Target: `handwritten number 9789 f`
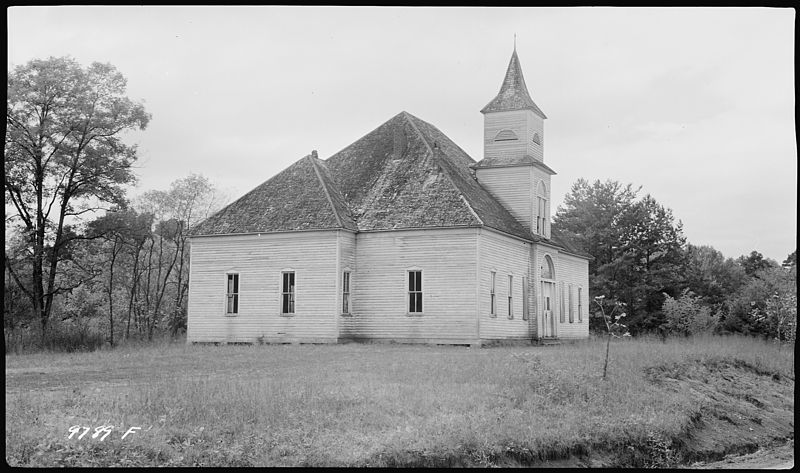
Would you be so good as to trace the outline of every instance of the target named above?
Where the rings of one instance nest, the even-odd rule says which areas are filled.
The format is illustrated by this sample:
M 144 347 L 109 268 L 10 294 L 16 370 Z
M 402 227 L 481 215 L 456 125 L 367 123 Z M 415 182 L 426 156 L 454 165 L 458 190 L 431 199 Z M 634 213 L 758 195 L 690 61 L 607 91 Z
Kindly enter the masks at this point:
M 91 438 L 96 439 L 99 437 L 100 442 L 105 440 L 105 439 L 114 429 L 114 425 L 102 425 L 95 428 L 93 433 L 91 434 Z M 76 438 L 79 440 L 83 438 L 93 428 L 89 427 L 76 425 L 69 428 L 68 431 L 70 433 L 68 438 L 71 439 L 82 430 L 84 431 Z M 123 440 L 130 434 L 135 433 L 136 430 L 140 430 L 140 427 L 131 427 L 122 435 L 121 439 Z

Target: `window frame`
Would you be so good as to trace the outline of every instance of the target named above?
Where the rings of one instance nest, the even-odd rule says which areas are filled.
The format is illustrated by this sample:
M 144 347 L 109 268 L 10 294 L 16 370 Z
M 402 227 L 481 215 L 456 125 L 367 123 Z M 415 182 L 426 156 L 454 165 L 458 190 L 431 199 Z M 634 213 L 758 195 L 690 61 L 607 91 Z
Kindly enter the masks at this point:
M 565 302 L 566 304 L 565 297 L 566 297 L 564 289 L 564 283 L 562 280 L 559 284 L 560 302 L 559 311 L 559 323 L 566 323 Z
M 342 296 L 341 315 L 352 315 L 352 300 L 351 296 L 352 290 L 352 271 L 348 270 L 344 270 L 342 273 Z
M 513 274 L 509 274 L 508 277 L 508 312 L 507 316 L 509 320 L 514 318 L 513 305 Z
M 578 285 L 578 322 L 581 323 L 583 322 L 583 316 L 582 311 L 583 313 L 582 304 L 582 287 Z
M 529 291 L 527 279 L 529 279 L 525 276 L 522 276 L 522 296 L 523 310 L 522 319 L 526 321 L 529 320 L 529 306 L 528 302 L 529 296 Z
M 569 283 L 568 288 L 568 307 L 569 323 L 573 324 L 575 320 L 574 311 L 573 285 Z
M 295 270 L 288 269 L 281 271 L 280 288 L 280 306 L 279 308 L 281 316 L 294 316 L 297 312 L 297 275 Z M 286 289 L 286 276 L 288 276 L 291 275 L 291 281 L 288 292 Z M 290 311 L 284 311 L 284 303 L 287 296 L 289 296 L 286 306 Z
M 225 316 L 235 317 L 239 315 L 239 302 L 241 289 L 240 286 L 240 272 L 227 272 L 225 286 L 226 290 L 226 294 L 224 308 L 224 312 Z M 231 277 L 233 277 L 234 292 L 229 292 L 230 288 Z M 233 298 L 233 311 L 230 311 L 231 298 Z
M 490 279 L 489 283 L 490 295 L 490 317 L 497 317 L 496 290 L 496 271 L 490 271 Z
M 423 269 L 412 268 L 414 269 L 406 269 L 406 293 L 407 295 L 405 300 L 406 310 L 406 315 L 411 316 L 419 316 L 424 315 L 424 311 L 425 307 L 424 300 Z M 414 287 L 412 290 L 412 282 L 411 275 L 414 273 L 418 273 L 418 277 L 414 280 Z M 414 308 L 419 308 L 419 311 L 411 311 L 412 297 L 414 298 Z M 416 287 L 420 287 L 417 291 Z

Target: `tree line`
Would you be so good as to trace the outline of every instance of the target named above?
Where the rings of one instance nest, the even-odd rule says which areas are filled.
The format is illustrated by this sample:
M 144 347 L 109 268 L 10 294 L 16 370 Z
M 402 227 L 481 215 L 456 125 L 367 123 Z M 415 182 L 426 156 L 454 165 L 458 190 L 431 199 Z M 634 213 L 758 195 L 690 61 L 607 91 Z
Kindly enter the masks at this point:
M 168 190 L 152 190 L 130 201 L 125 188 L 134 183 L 133 165 L 137 158 L 137 149 L 122 140 L 127 131 L 145 129 L 151 117 L 142 105 L 126 97 L 126 79 L 110 64 L 95 63 L 85 68 L 69 57 L 43 60 L 33 60 L 8 72 L 7 123 L 4 153 L 5 234 L 4 271 L 4 331 L 7 351 L 26 345 L 72 349 L 90 348 L 131 338 L 151 339 L 158 334 L 176 335 L 186 327 L 186 296 L 188 289 L 188 231 L 221 204 L 220 195 L 207 178 L 193 174 L 173 182 Z
M 597 331 L 606 331 L 606 320 L 600 315 L 616 306 L 625 307 L 625 327 L 633 335 L 649 333 L 690 335 L 702 332 L 738 333 L 793 341 L 796 333 L 796 250 L 780 264 L 755 251 L 737 258 L 728 258 L 711 246 L 690 244 L 685 238 L 681 221 L 676 220 L 671 210 L 658 203 L 650 194 L 640 196 L 641 189 L 612 180 L 590 182 L 580 178 L 572 187 L 554 216 L 553 229 L 572 239 L 594 257 L 589 266 L 589 294 L 597 317 L 590 318 L 590 327 Z

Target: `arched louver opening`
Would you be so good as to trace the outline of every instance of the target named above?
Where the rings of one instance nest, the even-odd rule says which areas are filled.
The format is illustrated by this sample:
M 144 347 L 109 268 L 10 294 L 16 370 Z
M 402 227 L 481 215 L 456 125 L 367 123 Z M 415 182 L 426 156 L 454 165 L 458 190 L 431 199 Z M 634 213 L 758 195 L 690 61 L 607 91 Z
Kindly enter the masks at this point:
M 512 130 L 506 129 L 499 131 L 494 140 L 495 142 L 502 141 L 513 141 L 518 140 L 518 137 Z

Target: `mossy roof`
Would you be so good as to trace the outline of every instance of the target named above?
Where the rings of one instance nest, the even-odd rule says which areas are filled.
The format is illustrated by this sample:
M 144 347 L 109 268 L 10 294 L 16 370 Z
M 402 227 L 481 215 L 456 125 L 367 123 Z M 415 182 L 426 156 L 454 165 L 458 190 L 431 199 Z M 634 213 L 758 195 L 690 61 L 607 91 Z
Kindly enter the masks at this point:
M 353 143 L 324 161 L 312 155 L 306 156 L 210 217 L 193 229 L 193 235 L 205 235 L 308 230 L 343 229 L 358 231 L 453 227 L 487 227 L 531 241 L 543 241 L 568 249 L 564 244 L 531 233 L 529 229 L 514 218 L 475 178 L 471 167 L 477 165 L 471 157 L 436 127 L 405 112 L 401 112 Z
M 542 110 L 535 104 L 530 95 L 526 86 L 519 59 L 515 50 L 513 51 L 506 74 L 500 90 L 496 97 L 480 111 L 483 113 L 516 110 L 529 109 L 543 118 L 547 118 Z

